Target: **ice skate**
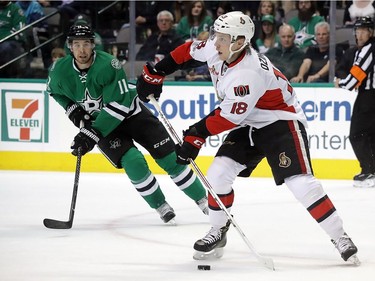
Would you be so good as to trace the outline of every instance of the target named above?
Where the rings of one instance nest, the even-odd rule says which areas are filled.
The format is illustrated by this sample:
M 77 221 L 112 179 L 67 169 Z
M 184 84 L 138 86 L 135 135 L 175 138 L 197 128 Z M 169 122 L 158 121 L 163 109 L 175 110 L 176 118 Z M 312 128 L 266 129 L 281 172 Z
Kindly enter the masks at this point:
M 356 254 L 358 251 L 357 247 L 356 247 L 352 241 L 346 233 L 344 233 L 340 238 L 335 241 L 331 240 L 339 252 L 344 261 L 348 261 L 356 265 L 360 265 L 360 262 Z
M 166 202 L 156 209 L 156 210 L 159 214 L 161 219 L 166 223 L 168 223 L 175 224 L 174 217 L 176 216 L 174 211 L 172 207 Z
M 209 211 L 208 206 L 208 200 L 206 196 L 201 199 L 197 201 L 195 201 L 195 202 L 201 210 L 205 215 L 208 215 Z
M 363 188 L 370 187 L 375 187 L 375 175 L 370 173 L 364 174 L 362 173 L 355 176 L 354 175 L 353 181 L 354 179 L 353 186 L 356 187 L 360 187 L 358 188 L 365 187 Z
M 193 258 L 197 260 L 203 260 L 219 258 L 223 257 L 223 248 L 226 244 L 227 240 L 226 234 L 228 230 L 230 225 L 230 221 L 228 221 L 226 225 L 220 228 L 212 227 L 206 235 L 206 236 L 199 240 L 195 242 L 194 246 L 195 252 Z

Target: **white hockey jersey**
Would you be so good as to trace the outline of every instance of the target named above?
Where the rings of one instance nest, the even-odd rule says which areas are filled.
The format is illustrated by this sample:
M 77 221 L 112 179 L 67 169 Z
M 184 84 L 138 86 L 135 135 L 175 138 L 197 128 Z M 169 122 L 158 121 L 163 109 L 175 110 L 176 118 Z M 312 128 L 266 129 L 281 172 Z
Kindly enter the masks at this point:
M 221 110 L 220 115 L 224 118 L 233 123 L 242 126 L 249 125 L 257 128 L 261 128 L 279 120 L 297 120 L 307 126 L 306 118 L 300 105 L 297 99 L 295 91 L 286 78 L 276 67 L 274 67 L 268 58 L 252 49 L 243 52 L 241 56 L 235 61 L 229 64 L 220 60 L 214 44 L 214 40 L 196 41 L 192 43 L 189 50 L 186 49 L 186 53 L 170 54 L 174 57 L 183 55 L 185 61 L 192 58 L 198 61 L 207 62 L 211 75 L 212 81 L 216 90 L 219 99 L 222 101 L 220 105 Z

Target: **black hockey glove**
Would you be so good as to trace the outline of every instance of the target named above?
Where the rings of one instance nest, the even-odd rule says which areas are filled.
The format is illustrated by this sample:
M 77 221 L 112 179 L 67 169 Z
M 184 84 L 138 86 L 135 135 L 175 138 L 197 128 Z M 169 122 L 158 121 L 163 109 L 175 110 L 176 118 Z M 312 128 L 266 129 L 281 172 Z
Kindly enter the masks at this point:
M 183 132 L 184 137 L 183 138 L 183 144 L 181 145 L 177 144 L 176 147 L 177 160 L 175 161 L 179 164 L 185 165 L 190 163 L 189 159 L 195 160 L 196 156 L 197 157 L 202 146 L 205 142 L 205 138 L 203 136 L 199 135 L 195 127 L 191 126 L 189 129 Z
M 76 127 L 80 128 L 81 127 L 80 124 L 82 120 L 84 125 L 84 126 L 92 124 L 91 123 L 92 118 L 90 114 L 86 112 L 86 110 L 81 107 L 81 106 L 75 103 L 71 103 L 67 106 L 66 110 L 66 114 Z
M 139 98 L 144 102 L 148 103 L 149 101 L 148 96 L 153 94 L 155 99 L 158 100 L 162 92 L 162 87 L 165 76 L 165 72 L 158 71 L 155 69 L 153 63 L 147 62 L 143 69 L 142 74 L 137 80 L 136 87 L 138 94 Z
M 75 137 L 71 145 L 71 149 L 73 149 L 72 154 L 75 156 L 79 155 L 78 154 L 78 148 L 81 147 L 82 149 L 82 155 L 84 155 L 88 152 L 92 150 L 96 144 L 100 141 L 101 137 L 101 134 L 94 129 L 89 126 L 87 126 L 82 128 L 81 127 L 80 131 Z

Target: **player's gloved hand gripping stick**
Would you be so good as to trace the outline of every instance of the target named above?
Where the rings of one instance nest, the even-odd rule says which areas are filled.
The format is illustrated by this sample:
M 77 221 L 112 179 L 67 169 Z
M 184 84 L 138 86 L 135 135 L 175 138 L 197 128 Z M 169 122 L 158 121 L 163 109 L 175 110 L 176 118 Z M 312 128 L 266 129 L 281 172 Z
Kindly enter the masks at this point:
M 195 162 L 191 159 L 189 159 L 190 163 L 197 175 L 208 191 L 212 196 L 216 202 L 220 207 L 226 214 L 228 218 L 236 229 L 252 253 L 256 258 L 259 262 L 267 268 L 275 271 L 273 259 L 265 257 L 259 254 L 251 243 L 246 236 L 223 203 L 221 201 L 219 197 L 214 190 Z M 162 122 L 171 135 L 173 139 L 178 143 L 176 144 L 182 145 L 183 143 L 179 136 L 174 129 L 169 121 L 165 116 L 159 104 L 152 94 L 147 97 L 151 102 L 158 112 L 162 121 Z

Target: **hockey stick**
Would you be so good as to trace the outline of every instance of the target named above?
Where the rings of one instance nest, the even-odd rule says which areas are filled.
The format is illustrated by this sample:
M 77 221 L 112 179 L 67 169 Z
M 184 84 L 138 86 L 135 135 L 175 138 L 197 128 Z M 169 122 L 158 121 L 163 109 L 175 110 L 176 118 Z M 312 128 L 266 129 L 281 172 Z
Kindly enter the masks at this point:
M 192 166 L 198 177 L 202 182 L 205 186 L 208 191 L 212 196 L 216 202 L 225 213 L 248 247 L 257 260 L 268 269 L 275 270 L 273 261 L 271 258 L 265 257 L 258 253 L 254 247 L 243 232 L 238 224 L 225 206 L 220 199 L 211 185 L 201 171 L 193 159 L 189 159 L 190 163 Z M 178 144 L 182 145 L 182 141 L 174 129 L 169 121 L 165 116 L 159 104 L 153 96 L 153 95 L 147 96 L 158 112 L 162 120 L 164 125 Z
M 75 207 L 77 198 L 78 186 L 80 173 L 81 163 L 82 153 L 82 149 L 80 146 L 78 149 L 76 166 L 74 182 L 73 192 L 70 210 L 69 219 L 68 221 L 63 221 L 45 218 L 43 221 L 45 227 L 53 229 L 69 229 L 72 227 L 74 215 L 75 213 Z

